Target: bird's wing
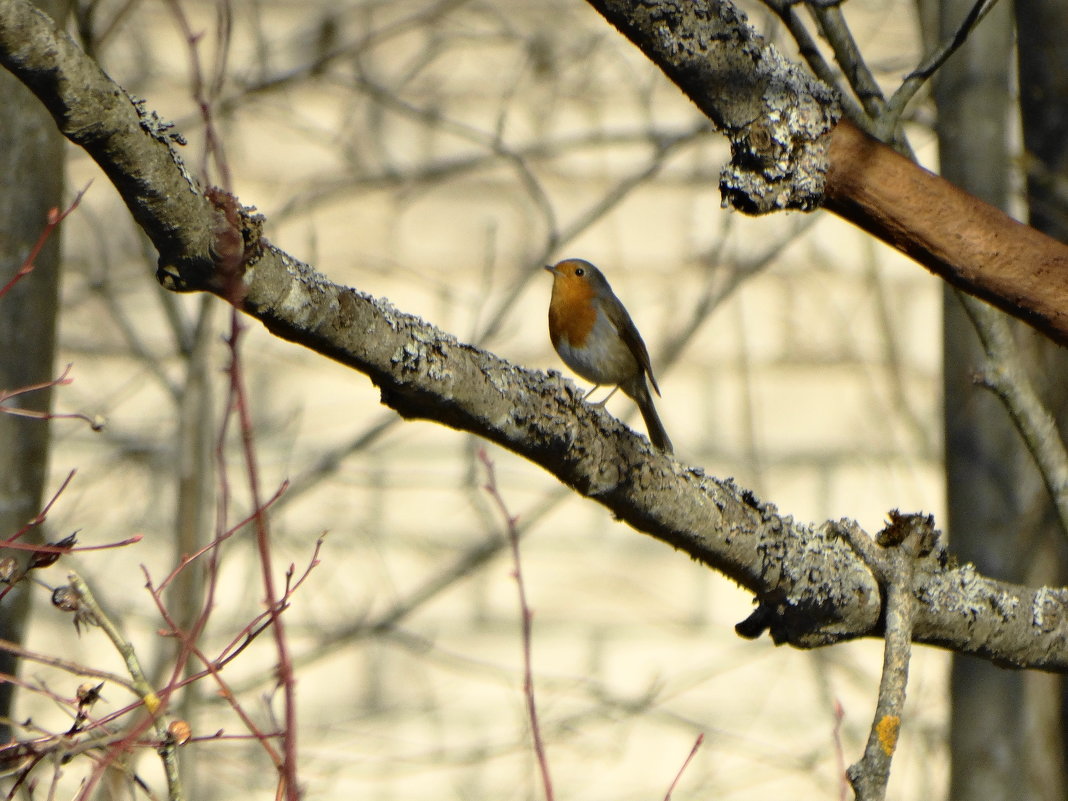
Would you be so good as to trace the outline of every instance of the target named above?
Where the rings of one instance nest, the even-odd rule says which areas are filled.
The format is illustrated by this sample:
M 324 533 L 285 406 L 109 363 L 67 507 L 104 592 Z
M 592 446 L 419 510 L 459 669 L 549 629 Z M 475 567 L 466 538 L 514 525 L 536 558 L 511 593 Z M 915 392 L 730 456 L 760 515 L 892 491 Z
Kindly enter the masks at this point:
M 657 395 L 661 394 L 653 372 L 649 355 L 645 343 L 628 313 L 619 301 L 615 303 L 602 303 L 602 307 L 609 319 L 613 324 L 630 351 L 643 369 Z

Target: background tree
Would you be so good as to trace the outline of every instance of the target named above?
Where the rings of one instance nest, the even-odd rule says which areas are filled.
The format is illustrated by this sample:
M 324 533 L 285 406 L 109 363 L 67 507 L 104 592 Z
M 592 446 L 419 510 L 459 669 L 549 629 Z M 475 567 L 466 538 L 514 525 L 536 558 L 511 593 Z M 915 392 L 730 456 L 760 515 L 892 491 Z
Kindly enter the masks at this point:
M 973 307 L 952 289 L 947 289 L 944 308 L 944 344 L 945 442 L 949 529 L 956 551 L 985 570 L 1023 583 L 1031 560 L 1019 560 L 1019 541 L 1012 535 L 1022 516 L 1038 521 L 1042 515 L 1026 513 L 1035 503 L 1037 478 L 1031 457 L 997 398 L 974 383 L 973 376 L 985 353 L 968 312 Z M 936 75 L 940 174 L 975 195 L 1008 211 L 1011 198 L 1009 161 L 1010 91 L 1009 63 L 1014 40 L 1010 5 L 1001 3 Z M 1031 748 L 1024 733 L 1035 712 L 1024 705 L 1026 676 L 995 669 L 965 657 L 957 657 L 951 675 L 952 711 L 951 725 L 952 767 L 951 798 L 965 798 L 979 792 L 992 798 L 1016 797 L 1027 783 L 1024 754 Z M 940 38 L 948 36 L 968 10 L 965 3 L 943 3 L 940 9 Z
M 1032 456 L 1001 402 L 974 381 L 975 370 L 985 362 L 986 352 L 975 331 L 991 314 L 952 292 L 946 292 L 944 348 L 946 459 L 950 530 L 955 550 L 987 571 L 1023 583 L 1062 582 L 1063 530 Z M 1045 132 L 1063 112 L 1063 97 L 1049 81 L 1057 56 L 1041 43 L 1058 25 L 1057 16 L 1037 4 L 1023 3 L 1013 19 L 1009 5 L 997 7 L 936 76 L 941 174 L 978 196 L 1007 209 L 1014 199 L 1011 185 L 1015 161 L 1010 133 L 1014 115 L 1011 62 L 1014 53 L 1019 54 L 1019 109 L 1025 133 L 1024 163 L 1054 164 L 1059 155 Z M 1007 673 L 965 657 L 953 659 L 951 743 L 953 749 L 951 797 L 1063 798 L 1065 781 L 1061 723 L 1051 700 L 1061 696 L 1061 680 L 1050 676 Z M 1013 329 L 1019 361 L 1062 427 L 1064 351 L 1036 337 L 1026 327 L 1015 325 Z M 1029 177 L 1027 201 L 1034 226 L 1064 241 L 1063 232 L 1053 224 L 1055 200 Z M 944 39 L 956 29 L 973 4 L 949 2 L 941 4 L 941 35 Z M 1021 534 L 1020 520 L 1032 521 Z
M 4 109 L 4 123 L 0 128 L 0 169 L 10 190 L 0 193 L 0 280 L 5 285 L 22 266 L 25 257 L 41 237 L 49 209 L 60 207 L 64 182 L 63 141 L 48 114 L 26 88 L 10 74 L 0 74 L 0 104 Z M 60 277 L 60 238 L 50 236 L 37 257 L 32 279 L 23 279 L 7 293 L 0 319 L 0 357 L 0 389 L 12 390 L 49 383 L 55 376 L 55 335 Z M 13 414 L 0 414 L 0 530 L 6 538 L 19 530 L 41 510 L 49 460 L 50 422 Z M 13 588 L 0 608 L 0 639 L 21 643 L 32 593 L 23 585 Z M 52 388 L 45 386 L 11 402 L 18 407 L 46 414 L 51 411 Z M 0 721 L 8 716 L 14 684 L 0 682 Z M 18 673 L 18 658 L 5 651 L 0 654 L 0 674 Z M 19 571 L 26 569 L 28 553 L 3 549 L 0 557 L 16 559 Z M 56 19 L 63 20 L 65 4 L 45 1 L 40 6 Z M 0 722 L 0 741 L 7 741 L 11 733 L 6 723 Z M 34 530 L 26 538 L 27 542 L 40 541 L 40 532 Z
M 1029 223 L 1062 242 L 1068 241 L 1068 202 L 1056 176 L 1063 173 L 1068 151 L 1064 134 L 1068 123 L 1068 89 L 1064 80 L 1067 54 L 1053 43 L 1068 30 L 1068 10 L 1058 4 L 1043 1 L 1014 4 L 1018 44 L 1016 50 L 1020 90 L 1020 107 L 1024 144 L 1024 159 Z M 1038 797 L 1064 796 L 1068 742 L 1065 731 L 1068 726 L 1068 702 L 1062 677 L 1046 677 L 1033 681 L 1029 704 L 1040 716 L 1041 724 L 1032 728 L 1044 732 L 1041 742 L 1030 752 L 1028 766 L 1033 775 L 1031 782 L 1039 788 Z M 1031 342 L 1034 353 L 1029 355 L 1036 383 L 1042 388 L 1044 400 L 1063 430 L 1067 422 L 1068 387 L 1063 380 L 1068 363 L 1064 351 L 1041 342 Z M 1048 507 L 1042 525 L 1043 538 L 1031 563 L 1034 579 L 1058 584 L 1065 581 L 1063 530 L 1051 522 Z M 1060 719 L 1049 720 L 1054 713 L 1048 699 L 1060 697 Z

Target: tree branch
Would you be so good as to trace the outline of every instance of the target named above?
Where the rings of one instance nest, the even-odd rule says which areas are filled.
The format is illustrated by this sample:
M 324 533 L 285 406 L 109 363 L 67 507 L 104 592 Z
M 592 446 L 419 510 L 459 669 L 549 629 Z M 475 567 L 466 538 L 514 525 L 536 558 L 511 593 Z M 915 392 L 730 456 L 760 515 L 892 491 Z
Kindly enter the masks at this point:
M 259 238 L 259 221 L 219 191 L 201 193 L 181 165 L 163 125 L 132 100 L 26 0 L 0 0 L 0 61 L 37 93 L 70 139 L 84 146 L 110 177 L 161 254 L 159 276 L 171 288 L 214 292 L 261 321 L 270 331 L 365 373 L 381 390 L 383 403 L 410 419 L 426 419 L 485 437 L 543 467 L 576 491 L 602 504 L 621 520 L 727 575 L 756 594 L 760 605 L 744 629 L 750 636 L 768 629 L 776 642 L 811 648 L 858 637 L 882 635 L 880 593 L 875 577 L 831 525 L 803 526 L 728 479 L 719 480 L 667 458 L 603 410 L 580 402 L 580 394 L 556 373 L 545 374 L 508 363 L 374 297 L 334 283 L 305 264 Z M 1012 586 L 979 575 L 971 565 L 955 566 L 942 548 L 936 548 L 916 566 L 914 640 L 1018 666 L 1068 672 L 1068 590 Z
M 47 15 L 25 0 L 0 0 L 0 62 L 27 86 L 49 110 L 61 132 L 91 155 L 116 187 L 137 222 L 151 234 L 162 263 L 179 263 L 184 271 L 211 275 L 215 268 L 209 251 L 216 214 L 175 152 L 173 145 L 181 139 L 159 117 L 109 79 Z
M 731 142 L 732 160 L 721 172 L 720 189 L 726 202 L 743 211 L 754 214 L 787 209 L 812 210 L 821 203 L 826 165 L 826 135 L 840 115 L 837 92 L 804 72 L 749 26 L 745 16 L 727 0 L 659 0 L 637 3 L 626 0 L 588 0 L 590 4 L 640 48 L 700 109 Z
M 793 208 L 807 210 L 819 204 L 908 255 L 955 286 L 1018 317 L 1061 344 L 1068 344 L 1068 247 L 1016 221 L 902 157 L 845 121 L 839 123 L 839 99 L 829 87 L 802 72 L 752 29 L 729 0 L 649 0 L 640 4 L 622 0 L 588 0 L 606 19 L 618 28 L 673 80 L 732 142 L 732 160 L 721 173 L 720 188 L 725 202 L 748 214 Z
M 908 255 L 955 286 L 1019 318 L 1061 344 L 1068 344 L 1068 246 L 1012 218 L 919 166 L 844 121 L 837 125 L 830 137 L 830 157 L 824 206 Z
M 853 527 L 843 527 L 843 533 L 860 556 L 876 575 L 886 596 L 884 657 L 877 704 L 869 736 L 862 759 L 848 768 L 848 776 L 859 801 L 881 801 L 885 798 L 892 759 L 895 752 L 904 709 L 916 602 L 913 595 L 914 567 L 918 559 L 929 554 L 938 541 L 930 516 L 892 514 L 890 521 L 874 542 Z

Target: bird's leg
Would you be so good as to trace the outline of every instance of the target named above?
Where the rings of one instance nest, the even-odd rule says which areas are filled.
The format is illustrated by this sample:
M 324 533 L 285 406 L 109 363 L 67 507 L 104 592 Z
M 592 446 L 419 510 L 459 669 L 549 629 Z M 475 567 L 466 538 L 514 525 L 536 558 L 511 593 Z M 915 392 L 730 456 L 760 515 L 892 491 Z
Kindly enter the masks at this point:
M 592 406 L 604 407 L 607 402 L 619 388 L 617 384 L 607 395 L 607 396 L 600 401 L 595 403 L 591 403 Z M 584 401 L 597 389 L 602 385 L 596 385 L 588 391 L 583 397 Z

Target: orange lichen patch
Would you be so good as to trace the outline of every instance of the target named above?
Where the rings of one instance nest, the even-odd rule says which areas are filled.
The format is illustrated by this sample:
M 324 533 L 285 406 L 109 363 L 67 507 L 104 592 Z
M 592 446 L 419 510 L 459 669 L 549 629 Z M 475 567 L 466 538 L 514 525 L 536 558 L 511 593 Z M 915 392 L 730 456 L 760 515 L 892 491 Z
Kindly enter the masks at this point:
M 886 715 L 879 720 L 876 726 L 876 730 L 880 745 L 887 756 L 892 756 L 895 750 L 900 726 L 900 717 L 895 715 Z

